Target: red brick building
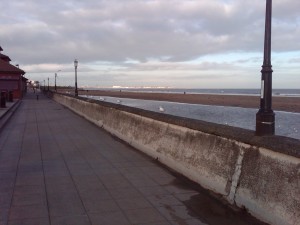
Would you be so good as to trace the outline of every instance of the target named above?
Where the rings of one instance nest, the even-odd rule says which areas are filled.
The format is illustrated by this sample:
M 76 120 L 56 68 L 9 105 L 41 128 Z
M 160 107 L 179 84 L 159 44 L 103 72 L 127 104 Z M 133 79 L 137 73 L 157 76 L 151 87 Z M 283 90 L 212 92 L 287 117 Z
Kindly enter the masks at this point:
M 27 79 L 22 76 L 26 73 L 24 71 L 15 66 L 10 64 L 11 59 L 8 56 L 1 53 L 3 50 L 0 45 L 0 91 L 10 92 L 11 90 L 13 93 L 13 98 L 18 98 L 18 99 L 22 98 L 27 89 L 27 84 L 26 86 Z

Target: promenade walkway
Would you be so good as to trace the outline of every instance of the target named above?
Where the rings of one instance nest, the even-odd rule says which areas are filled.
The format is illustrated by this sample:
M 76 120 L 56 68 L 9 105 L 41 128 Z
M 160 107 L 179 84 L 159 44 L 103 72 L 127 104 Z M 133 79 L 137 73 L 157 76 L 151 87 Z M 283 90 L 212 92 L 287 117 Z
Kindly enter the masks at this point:
M 244 213 L 236 212 L 221 204 L 204 191 L 172 173 L 148 157 L 127 145 L 117 140 L 104 131 L 55 102 L 41 95 L 38 101 L 34 94 L 28 93 L 20 106 L 0 134 L 0 225 L 113 225 L 200 225 L 204 224 L 217 225 L 249 225 L 262 224 Z

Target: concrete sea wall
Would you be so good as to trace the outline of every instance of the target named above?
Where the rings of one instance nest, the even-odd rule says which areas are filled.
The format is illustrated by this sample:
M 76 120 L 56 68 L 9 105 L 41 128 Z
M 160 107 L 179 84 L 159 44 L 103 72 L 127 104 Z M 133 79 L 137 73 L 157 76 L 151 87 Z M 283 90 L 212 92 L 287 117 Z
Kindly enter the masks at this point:
M 220 194 L 231 203 L 244 208 L 256 217 L 268 223 L 276 225 L 299 225 L 300 217 L 300 141 L 288 138 L 275 136 L 269 137 L 255 137 L 252 131 L 190 119 L 157 113 L 105 102 L 100 102 L 83 98 L 75 98 L 67 95 L 53 94 L 53 99 L 121 139 L 202 186 L 216 193 Z

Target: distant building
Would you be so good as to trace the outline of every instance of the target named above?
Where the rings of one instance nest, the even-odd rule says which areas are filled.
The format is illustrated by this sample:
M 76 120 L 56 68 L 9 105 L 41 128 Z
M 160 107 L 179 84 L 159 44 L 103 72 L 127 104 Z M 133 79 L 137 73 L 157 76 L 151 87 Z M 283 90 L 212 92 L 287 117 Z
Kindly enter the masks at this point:
M 6 55 L 2 54 L 3 49 L 2 49 L 0 45 L 0 91 L 10 92 L 11 90 L 13 93 L 13 98 L 18 98 L 18 99 L 22 98 L 24 94 L 27 90 L 27 79 L 22 76 L 26 73 L 24 71 L 15 66 L 10 64 L 11 59 Z

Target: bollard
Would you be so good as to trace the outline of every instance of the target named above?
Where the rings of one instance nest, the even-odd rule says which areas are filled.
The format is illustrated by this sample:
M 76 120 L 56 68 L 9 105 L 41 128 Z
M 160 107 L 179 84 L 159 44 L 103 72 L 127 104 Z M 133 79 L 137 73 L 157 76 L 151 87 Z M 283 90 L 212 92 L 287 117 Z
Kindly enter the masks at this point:
M 1 102 L 0 106 L 1 108 L 5 108 L 6 106 L 6 92 L 4 91 L 1 92 L 1 97 L 0 98 Z
M 9 100 L 7 101 L 12 102 L 13 102 L 13 91 L 9 91 Z

